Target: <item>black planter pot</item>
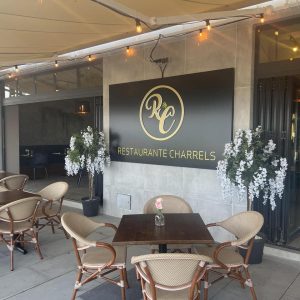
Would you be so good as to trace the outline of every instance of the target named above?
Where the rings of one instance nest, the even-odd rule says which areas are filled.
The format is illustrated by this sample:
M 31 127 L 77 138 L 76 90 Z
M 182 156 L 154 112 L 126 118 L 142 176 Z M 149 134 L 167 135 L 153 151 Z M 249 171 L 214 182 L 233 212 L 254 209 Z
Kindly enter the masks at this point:
M 91 199 L 88 198 L 90 197 L 84 197 L 83 199 L 82 197 L 83 214 L 88 217 L 97 216 L 99 211 L 99 207 L 100 199 L 99 197 L 95 197 Z
M 254 242 L 251 254 L 249 260 L 249 264 L 259 264 L 262 262 L 263 252 L 265 241 L 263 238 L 258 238 L 260 239 L 254 239 Z M 239 249 L 240 254 L 244 257 L 246 256 L 246 250 L 244 249 Z

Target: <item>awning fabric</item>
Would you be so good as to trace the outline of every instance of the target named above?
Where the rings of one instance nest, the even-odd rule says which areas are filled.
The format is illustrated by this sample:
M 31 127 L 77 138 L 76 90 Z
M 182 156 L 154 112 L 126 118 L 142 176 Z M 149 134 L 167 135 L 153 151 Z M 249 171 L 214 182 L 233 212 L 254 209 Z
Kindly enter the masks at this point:
M 207 12 L 213 12 L 227 10 L 232 10 L 263 2 L 258 0 L 216 0 L 212 1 L 194 0 L 93 0 L 0 0 L 0 69 L 19 64 L 43 61 L 60 54 L 104 43 L 137 34 L 135 30 L 135 18 L 146 17 L 152 20 L 159 18 L 177 17 Z M 159 27 L 152 24 L 152 27 L 143 25 L 144 30 L 148 30 Z

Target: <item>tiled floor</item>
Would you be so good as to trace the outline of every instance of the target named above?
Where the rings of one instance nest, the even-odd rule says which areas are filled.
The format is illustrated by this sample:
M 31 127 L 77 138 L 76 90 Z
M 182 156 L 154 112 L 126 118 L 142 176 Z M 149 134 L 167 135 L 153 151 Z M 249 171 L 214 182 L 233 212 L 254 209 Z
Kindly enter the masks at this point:
M 29 253 L 25 256 L 18 252 L 15 255 L 15 271 L 9 271 L 9 260 L 8 251 L 4 245 L 0 243 L 0 299 L 33 300 L 58 300 L 62 299 L 66 300 L 70 299 L 75 280 L 75 258 L 72 251 L 70 240 L 66 240 L 63 233 L 59 230 L 56 234 L 52 234 L 50 230 L 46 229 L 40 233 L 40 239 L 41 247 L 44 259 L 40 260 L 33 250 L 29 247 Z M 296 262 L 265 255 L 263 263 L 259 265 L 252 266 L 250 270 L 255 286 L 257 294 L 259 300 L 293 300 L 300 299 L 300 262 Z M 218 300 L 236 300 L 251 299 L 249 289 L 242 290 L 238 283 L 228 280 L 223 280 L 209 288 L 209 299 Z M 131 256 L 148 253 L 148 247 L 139 247 L 128 247 L 128 268 L 132 268 L 130 261 Z M 80 299 L 80 295 L 102 283 L 94 281 L 81 288 L 78 293 L 78 299 Z M 97 216 L 97 220 L 118 224 L 119 219 L 106 216 Z M 111 234 L 100 236 L 104 240 L 110 240 L 112 236 Z M 100 294 L 96 299 L 102 299 Z

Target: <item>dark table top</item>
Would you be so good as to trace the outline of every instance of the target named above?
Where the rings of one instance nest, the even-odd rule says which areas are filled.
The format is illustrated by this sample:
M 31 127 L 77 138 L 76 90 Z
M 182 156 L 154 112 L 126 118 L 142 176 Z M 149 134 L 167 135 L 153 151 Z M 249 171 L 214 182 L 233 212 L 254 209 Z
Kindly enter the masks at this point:
M 199 214 L 193 213 L 187 213 L 181 214 L 164 214 L 165 218 L 165 225 L 160 227 L 155 225 L 154 221 L 155 215 L 153 214 L 146 214 L 124 215 L 122 218 L 116 233 L 112 242 L 113 245 L 130 245 L 153 244 L 191 244 L 195 243 L 204 244 L 208 244 L 213 243 L 213 239 Z
M 9 176 L 16 175 L 16 173 L 12 173 L 4 171 L 5 172 L 0 172 L 0 180 L 4 178 Z
M 23 191 L 16 190 L 13 190 L 9 191 L 4 191 L 0 192 L 0 206 L 2 206 L 11 203 L 11 202 L 25 198 L 39 196 L 39 195 Z

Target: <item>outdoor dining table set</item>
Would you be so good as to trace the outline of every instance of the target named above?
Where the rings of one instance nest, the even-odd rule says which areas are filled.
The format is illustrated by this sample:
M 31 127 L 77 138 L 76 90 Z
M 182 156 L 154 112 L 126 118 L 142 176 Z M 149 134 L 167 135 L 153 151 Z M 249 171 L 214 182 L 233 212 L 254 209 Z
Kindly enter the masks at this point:
M 167 299 L 200 299 L 201 286 L 203 283 L 203 298 L 208 300 L 208 286 L 221 279 L 229 277 L 238 280 L 243 287 L 248 286 L 251 292 L 252 298 L 256 299 L 254 287 L 248 269 L 248 261 L 253 245 L 254 238 L 263 225 L 263 218 L 260 213 L 251 211 L 237 214 L 221 222 L 205 225 L 199 213 L 193 213 L 191 207 L 182 198 L 171 195 L 159 195 L 164 204 L 164 215 L 165 221 L 163 226 L 158 226 L 155 222 L 155 198 L 149 200 L 145 205 L 143 214 L 123 215 L 118 226 L 108 223 L 97 222 L 80 214 L 72 212 L 65 212 L 62 217 L 62 224 L 67 233 L 71 236 L 78 267 L 77 276 L 71 299 L 75 299 L 78 289 L 92 280 L 99 278 L 105 279 L 121 288 L 122 300 L 126 300 L 126 289 L 129 288 L 127 277 L 127 246 L 142 245 L 149 245 L 150 254 L 131 257 L 131 262 L 134 266 L 136 271 L 136 277 L 140 282 L 144 300 Z M 214 226 L 219 226 L 236 236 L 232 241 L 217 243 L 213 238 L 208 228 Z M 92 238 L 94 232 L 108 227 L 115 232 L 113 239 L 111 243 L 96 240 Z M 240 246 L 246 250 L 246 257 L 241 256 L 237 250 Z M 216 279 L 209 281 L 209 275 L 212 271 L 218 274 Z M 119 277 L 106 277 L 113 271 L 119 271 Z M 178 213 L 175 208 L 180 208 Z
M 136 277 L 140 282 L 144 300 L 169 299 L 200 299 L 201 286 L 203 285 L 203 298 L 208 300 L 208 286 L 221 279 L 229 277 L 238 280 L 242 287 L 249 286 L 252 298 L 256 299 L 254 287 L 248 269 L 248 263 L 255 237 L 263 225 L 263 218 L 260 213 L 252 211 L 239 213 L 223 221 L 206 225 L 202 219 L 199 213 L 194 213 L 188 203 L 182 198 L 172 195 L 163 195 L 159 196 L 164 205 L 164 223 L 158 224 L 155 220 L 155 203 L 157 196 L 147 201 L 142 214 L 123 215 L 117 228 L 114 224 L 99 222 L 75 212 L 66 212 L 61 216 L 62 201 L 68 189 L 68 184 L 64 182 L 56 182 L 49 185 L 37 193 L 32 193 L 22 190 L 29 176 L 23 175 L 16 175 L 5 172 L 0 172 L 0 242 L 4 242 L 10 252 L 10 269 L 14 269 L 13 253 L 15 248 L 19 248 L 25 254 L 25 243 L 33 243 L 37 254 L 43 259 L 39 243 L 39 231 L 49 225 L 55 234 L 54 225 L 63 230 L 67 239 L 71 237 L 78 267 L 77 276 L 71 299 L 75 299 L 78 289 L 85 284 L 97 278 L 102 278 L 121 287 L 121 299 L 126 300 L 126 289 L 129 288 L 127 277 L 127 245 L 149 245 L 149 254 L 131 257 L 131 262 L 134 266 L 136 271 Z M 218 243 L 214 240 L 208 228 L 213 226 L 219 226 L 232 234 L 237 238 L 227 242 Z M 111 243 L 94 240 L 91 234 L 106 227 L 116 232 Z M 217 278 L 209 281 L 209 275 L 212 271 L 218 274 Z M 119 271 L 119 277 L 107 277 L 108 273 Z M 246 253 L 244 257 L 238 252 L 238 248 L 246 249 Z
M 10 253 L 10 270 L 14 271 L 14 249 L 20 250 L 25 255 L 27 252 L 24 244 L 30 243 L 34 244 L 35 249 L 40 258 L 43 258 L 40 248 L 38 236 L 40 230 L 50 225 L 54 234 L 56 227 L 63 229 L 61 226 L 60 215 L 63 198 L 68 189 L 68 184 L 64 182 L 56 182 L 49 185 L 37 193 L 28 192 L 23 190 L 28 177 L 27 175 L 17 174 L 1 171 L 0 174 L 0 241 L 6 245 Z

